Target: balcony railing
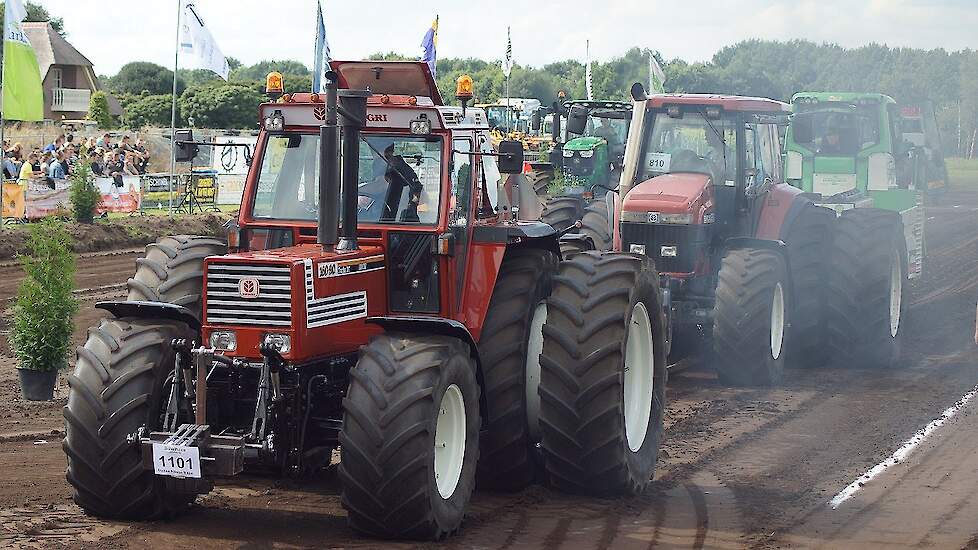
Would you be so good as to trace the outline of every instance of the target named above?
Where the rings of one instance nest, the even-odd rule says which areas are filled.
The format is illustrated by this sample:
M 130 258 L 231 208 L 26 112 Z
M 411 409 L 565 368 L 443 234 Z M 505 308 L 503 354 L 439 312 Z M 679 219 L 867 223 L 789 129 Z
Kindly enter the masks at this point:
M 89 103 L 91 91 L 87 89 L 52 88 L 52 101 L 51 110 L 65 112 L 87 112 L 89 108 Z

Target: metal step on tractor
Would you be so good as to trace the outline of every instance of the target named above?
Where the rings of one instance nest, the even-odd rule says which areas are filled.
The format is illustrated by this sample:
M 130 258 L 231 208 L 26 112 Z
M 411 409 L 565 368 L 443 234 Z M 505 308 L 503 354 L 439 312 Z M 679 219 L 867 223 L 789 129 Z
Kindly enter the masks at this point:
M 92 329 L 70 376 L 64 447 L 75 502 L 91 515 L 124 520 L 146 520 L 178 514 L 220 479 L 256 470 L 298 477 L 330 466 L 333 451 L 339 450 L 338 476 L 350 524 L 357 532 L 384 538 L 439 539 L 459 529 L 474 485 L 511 491 L 542 479 L 560 490 L 593 495 L 635 494 L 646 488 L 654 472 L 665 404 L 665 318 L 651 259 L 626 252 L 583 252 L 561 262 L 559 232 L 542 222 L 514 220 L 513 206 L 530 193 L 511 178 L 522 166 L 521 144 L 505 141 L 493 152 L 485 112 L 465 105 L 472 97 L 472 78 L 458 78 L 459 107 L 444 106 L 425 62 L 333 62 L 326 94 L 282 94 L 281 79 L 269 78 L 271 101 L 260 106 L 261 129 L 238 216 L 226 243 L 207 237 L 169 236 L 150 246 L 129 283 L 128 300 L 97 304 L 112 315 Z M 189 137 L 174 142 L 181 162 L 192 158 L 198 145 Z
M 548 187 L 548 192 L 557 192 L 547 197 L 541 220 L 560 230 L 579 224 L 579 232 L 590 238 L 597 250 L 609 250 L 611 246 L 611 229 L 608 213 L 613 206 L 611 191 L 617 186 L 625 154 L 625 147 L 631 110 L 630 103 L 615 101 L 569 101 L 555 104 L 552 109 L 554 145 L 550 157 L 554 172 L 553 184 Z M 569 241 L 564 247 L 565 253 L 574 252 Z M 566 124 L 561 124 L 562 118 L 566 118 Z
M 805 367 L 833 360 L 852 365 L 888 365 L 898 355 L 906 264 L 902 222 L 898 214 L 881 209 L 861 208 L 838 218 L 833 210 L 816 204 L 815 197 L 785 182 L 780 135 L 790 115 L 788 104 L 761 98 L 691 94 L 647 96 L 639 83 L 632 87 L 634 102 L 623 172 L 611 214 L 614 249 L 639 253 L 655 261 L 667 315 L 669 364 L 680 364 L 682 359 L 705 348 L 721 382 L 736 385 L 772 385 L 780 382 L 786 362 Z

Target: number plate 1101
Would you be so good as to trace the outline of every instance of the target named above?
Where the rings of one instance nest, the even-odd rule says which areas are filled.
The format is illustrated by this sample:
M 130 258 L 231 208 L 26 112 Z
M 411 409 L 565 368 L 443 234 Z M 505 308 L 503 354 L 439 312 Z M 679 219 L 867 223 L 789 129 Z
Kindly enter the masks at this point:
M 198 447 L 192 447 L 154 443 L 153 450 L 154 474 L 182 478 L 200 478 L 200 459 Z

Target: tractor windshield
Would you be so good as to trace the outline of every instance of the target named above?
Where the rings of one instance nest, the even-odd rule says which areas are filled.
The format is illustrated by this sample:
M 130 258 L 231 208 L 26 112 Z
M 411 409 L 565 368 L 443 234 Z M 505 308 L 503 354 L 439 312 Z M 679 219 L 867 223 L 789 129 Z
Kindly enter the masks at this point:
M 810 150 L 819 156 L 830 156 L 837 157 L 854 156 L 863 150 L 880 142 L 879 105 L 846 105 L 826 106 L 817 110 L 801 111 L 792 118 L 791 127 L 794 142 Z
M 638 182 L 668 173 L 689 172 L 708 174 L 714 183 L 731 186 L 735 185 L 737 170 L 736 126 L 730 121 L 723 119 L 710 119 L 699 113 L 685 113 L 682 117 L 675 118 L 660 112 L 653 116 L 651 135 L 647 140 Z
M 359 154 L 359 221 L 368 223 L 437 224 L 440 185 L 441 159 L 441 139 L 433 136 L 418 136 L 363 134 Z M 254 200 L 253 217 L 257 219 L 271 219 L 316 221 L 318 209 L 319 134 L 288 133 L 269 136 L 263 152 Z

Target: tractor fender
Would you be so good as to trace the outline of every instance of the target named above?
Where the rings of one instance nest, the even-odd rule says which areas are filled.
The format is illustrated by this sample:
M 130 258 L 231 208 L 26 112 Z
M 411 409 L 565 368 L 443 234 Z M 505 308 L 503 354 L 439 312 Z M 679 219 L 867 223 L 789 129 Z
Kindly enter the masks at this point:
M 548 224 L 537 221 L 530 222 L 519 222 L 502 225 L 476 226 L 473 230 L 473 243 L 482 243 L 504 244 L 508 247 L 522 247 L 543 249 L 552 252 L 559 257 L 558 232 Z
M 482 389 L 480 397 L 480 406 L 483 411 L 488 410 L 482 365 L 477 345 L 470 332 L 464 324 L 458 321 L 451 319 L 436 317 L 404 316 L 376 316 L 366 318 L 366 322 L 380 326 L 387 332 L 400 332 L 441 335 L 456 338 L 464 342 L 469 347 L 471 356 L 475 360 L 477 369 L 476 378 Z M 487 414 L 482 414 L 483 425 L 487 418 Z
M 183 306 L 162 302 L 136 301 L 100 301 L 95 304 L 96 308 L 109 312 L 116 318 L 126 318 L 124 317 L 151 319 L 166 319 L 185 323 L 197 333 L 201 330 L 202 324 L 199 318 L 192 312 Z
M 724 255 L 729 250 L 743 249 L 750 248 L 771 250 L 781 255 L 785 262 L 787 273 L 791 274 L 790 260 L 786 243 L 782 240 L 778 240 L 749 237 L 733 237 L 724 241 L 723 248 Z M 794 297 L 793 281 L 789 275 L 787 282 L 788 282 L 788 296 Z

